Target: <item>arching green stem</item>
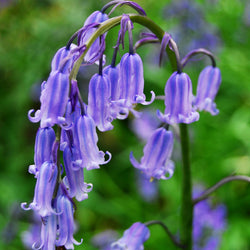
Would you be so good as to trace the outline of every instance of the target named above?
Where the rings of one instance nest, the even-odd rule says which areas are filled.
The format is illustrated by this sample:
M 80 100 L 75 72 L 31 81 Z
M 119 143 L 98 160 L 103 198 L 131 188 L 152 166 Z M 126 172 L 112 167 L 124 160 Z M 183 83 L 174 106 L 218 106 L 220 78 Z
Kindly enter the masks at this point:
M 93 43 L 99 36 L 103 34 L 117 25 L 121 22 L 122 16 L 118 16 L 118 17 L 111 18 L 105 21 L 99 25 L 99 26 L 86 43 L 86 48 L 84 52 L 79 58 L 74 65 L 74 66 L 70 74 L 70 79 L 72 79 L 76 80 L 76 77 L 84 57 L 90 47 Z M 164 30 L 163 30 L 149 18 L 144 16 L 133 14 L 129 14 L 131 21 L 142 25 L 150 30 L 151 30 L 161 41 L 164 34 Z M 167 49 L 168 56 L 173 70 L 174 72 L 177 68 L 176 57 L 173 51 L 168 48 Z

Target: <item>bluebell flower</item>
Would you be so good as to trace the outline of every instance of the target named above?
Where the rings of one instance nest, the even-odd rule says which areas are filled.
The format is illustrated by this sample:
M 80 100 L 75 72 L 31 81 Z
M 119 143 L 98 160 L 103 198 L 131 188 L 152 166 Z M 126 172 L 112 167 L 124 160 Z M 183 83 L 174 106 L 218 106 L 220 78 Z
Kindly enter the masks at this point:
M 192 90 L 192 85 L 191 80 L 186 73 L 182 73 L 174 72 L 167 81 L 165 89 L 165 114 L 163 114 L 157 109 L 157 114 L 161 121 L 169 124 L 180 123 L 191 123 L 197 121 L 199 118 L 199 113 L 195 111 L 192 106 L 192 101 L 193 97 Z
M 100 152 L 97 145 L 98 139 L 98 138 L 94 121 L 91 117 L 86 115 L 81 115 L 78 119 L 75 125 L 76 137 L 76 141 L 77 149 L 79 150 L 81 158 L 83 161 L 83 165 L 87 170 L 99 168 L 99 165 L 101 165 L 105 164 L 109 162 L 111 158 L 111 154 L 108 152 L 105 152 L 109 156 L 109 160 L 105 160 L 105 153 L 101 151 Z
M 35 165 L 30 165 L 29 168 L 29 172 L 35 175 L 36 175 L 37 171 L 39 171 L 42 164 L 47 161 L 52 161 L 52 150 L 56 137 L 53 128 L 48 127 L 46 128 L 39 128 L 36 135 L 35 147 L 34 160 Z
M 30 116 L 33 111 L 33 109 L 29 111 L 28 115 L 31 122 L 37 122 L 41 120 L 40 126 L 41 128 L 54 126 L 56 124 L 63 125 L 66 121 L 64 117 L 65 109 L 66 111 L 66 106 L 68 101 L 69 89 L 69 74 L 61 73 L 59 70 L 50 75 L 46 83 L 43 83 L 42 88 L 40 100 L 41 104 L 41 109 L 35 112 L 35 117 Z
M 113 125 L 111 123 L 113 119 L 112 119 L 110 110 L 110 106 L 111 88 L 109 80 L 105 74 L 101 75 L 99 74 L 95 74 L 91 79 L 89 84 L 88 103 L 87 112 L 93 119 L 98 129 L 103 132 L 109 130 L 113 129 Z
M 103 74 L 106 75 L 109 80 L 110 84 L 111 93 L 110 94 L 110 99 L 111 101 L 115 101 L 119 100 L 120 96 L 120 91 L 121 93 L 120 87 L 118 83 L 119 77 L 119 71 L 120 67 L 119 64 L 113 67 L 111 65 L 107 66 L 103 69 Z
M 216 105 L 214 102 L 214 100 L 219 89 L 221 82 L 221 74 L 219 68 L 211 66 L 208 66 L 204 69 L 203 69 L 199 76 L 197 90 L 196 96 L 194 101 L 194 105 L 199 111 L 204 110 L 209 112 L 213 115 L 218 115 L 219 111 L 220 110 L 216 109 Z
M 75 163 L 73 158 L 74 152 L 73 154 L 74 148 L 72 147 L 71 149 L 68 145 L 64 150 L 63 155 L 64 163 L 66 174 L 66 175 L 63 180 L 68 189 L 68 193 L 71 198 L 75 197 L 78 201 L 81 201 L 88 198 L 88 194 L 92 189 L 92 184 L 88 184 L 84 182 L 84 174 L 83 169 L 81 166 L 82 162 L 81 160 L 80 167 L 78 167 L 78 164 Z M 74 166 L 74 164 L 77 165 L 77 166 Z
M 115 66 L 110 65 L 104 68 L 103 70 L 103 74 L 106 75 L 109 80 L 111 88 L 110 107 L 110 115 L 111 115 L 113 119 L 126 119 L 129 113 L 129 109 L 127 108 L 125 104 L 125 100 L 120 99 L 121 95 L 121 88 L 119 79 L 120 71 L 120 64 L 119 64 Z
M 174 166 L 173 162 L 169 160 L 172 152 L 173 144 L 173 135 L 171 131 L 168 131 L 164 128 L 157 128 L 154 132 L 149 139 L 143 150 L 144 154 L 142 158 L 140 163 L 135 159 L 132 152 L 131 152 L 130 156 L 130 160 L 133 166 L 143 172 L 147 178 L 152 180 L 152 178 L 161 179 L 166 179 L 171 178 L 174 172 Z M 168 173 L 168 177 L 164 176 Z
M 143 250 L 144 248 L 143 243 L 149 238 L 150 234 L 149 230 L 143 223 L 137 222 L 130 227 L 130 228 L 125 231 L 122 238 L 121 238 L 117 241 L 111 244 L 111 249 L 114 250 L 128 250 L 126 249 L 133 250 Z
M 153 112 L 153 110 L 148 109 L 144 109 L 140 116 L 132 120 L 131 127 L 136 136 L 143 141 L 147 141 L 150 137 L 151 135 L 158 126 L 159 128 L 160 123 L 159 119 L 155 116 L 155 112 Z
M 116 241 L 119 237 L 118 233 L 116 231 L 112 230 L 106 230 L 97 234 L 93 237 L 92 236 L 91 242 L 94 247 L 99 249 L 100 250 L 111 250 L 111 246 L 110 246 L 112 242 Z
M 24 210 L 28 210 L 32 209 L 34 210 L 42 217 L 48 216 L 52 214 L 56 214 L 56 213 L 52 207 L 52 200 L 56 183 L 58 170 L 57 172 L 57 167 L 54 163 L 48 162 L 44 162 L 41 167 L 39 172 L 37 174 L 37 179 L 33 201 L 26 209 L 25 205 L 28 204 L 25 202 L 21 204 L 21 205 Z
M 74 50 L 78 47 L 74 44 L 71 44 L 68 50 L 66 47 L 64 47 L 60 48 L 55 54 L 52 60 L 51 65 L 51 73 L 49 74 L 52 74 L 57 71 L 59 71 L 63 73 L 70 73 L 71 70 L 75 59 L 76 59 L 77 55 L 77 53 L 74 53 Z
M 55 246 L 57 234 L 57 228 L 56 215 L 52 214 L 52 215 L 44 217 L 42 220 L 41 235 L 40 241 L 34 243 L 32 247 L 32 249 L 36 249 L 49 250 L 55 249 Z
M 121 89 L 120 90 L 120 99 L 123 100 L 126 107 L 131 108 L 133 104 L 135 104 L 139 103 L 144 105 L 148 105 L 152 103 L 154 101 L 155 95 L 153 91 L 151 91 L 152 97 L 150 101 L 148 102 L 147 103 L 146 98 L 143 92 L 144 90 L 143 64 L 141 59 L 139 55 L 135 53 L 133 54 L 127 53 L 123 55 L 123 56 L 120 63 L 120 67 L 119 84 Z
M 56 246 L 63 246 L 67 249 L 74 249 L 74 245 L 72 244 L 79 245 L 82 243 L 82 239 L 81 242 L 76 241 L 73 236 L 75 230 L 74 215 L 73 217 L 74 211 L 72 201 L 62 192 L 58 192 L 61 194 L 57 197 L 56 201 L 56 205 L 58 214 L 57 218 L 58 220 L 58 236 L 56 240 Z
M 107 20 L 108 19 L 108 15 L 99 11 L 95 11 L 88 17 L 84 23 L 84 25 L 83 27 L 93 24 L 98 24 L 103 22 Z M 99 38 L 97 39 L 96 39 L 89 49 L 84 57 L 84 60 L 88 62 L 92 62 L 94 57 L 95 59 L 97 54 L 103 54 L 99 51 L 102 50 L 101 46 L 103 46 L 102 44 L 100 47 L 100 42 Z M 95 31 L 96 29 L 95 27 L 91 27 L 84 32 L 80 32 L 78 36 L 78 44 L 79 46 L 83 46 L 88 40 Z M 104 34 L 104 38 L 106 35 L 107 34 Z

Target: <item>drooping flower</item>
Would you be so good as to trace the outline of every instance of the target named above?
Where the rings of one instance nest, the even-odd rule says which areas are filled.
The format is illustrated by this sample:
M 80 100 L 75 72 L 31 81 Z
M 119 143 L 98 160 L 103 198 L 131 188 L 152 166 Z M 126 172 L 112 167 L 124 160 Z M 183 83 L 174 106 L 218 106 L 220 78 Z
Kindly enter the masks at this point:
M 42 164 L 47 161 L 51 161 L 52 159 L 52 149 L 56 138 L 54 130 L 50 127 L 45 127 L 47 128 L 39 128 L 36 135 L 35 148 L 34 161 L 35 165 L 30 165 L 29 170 L 30 173 L 34 174 L 38 171 L 39 171 Z
M 87 112 L 93 119 L 94 120 L 97 127 L 101 132 L 113 129 L 113 125 L 111 123 L 112 119 L 110 111 L 110 106 L 111 88 L 109 80 L 106 75 L 95 74 L 91 79 L 89 84 L 88 103 Z
M 74 249 L 74 245 L 72 244 L 79 245 L 82 243 L 82 239 L 81 242 L 76 241 L 73 236 L 75 229 L 74 216 L 73 218 L 74 211 L 72 202 L 63 192 L 59 192 L 62 193 L 57 197 L 56 204 L 58 214 L 57 219 L 58 217 L 58 237 L 56 240 L 56 246 L 63 246 L 67 249 Z
M 140 116 L 132 120 L 131 127 L 133 131 L 139 139 L 143 141 L 147 141 L 150 137 L 151 135 L 158 126 L 159 128 L 160 123 L 159 119 L 155 116 L 155 112 L 153 112 L 153 110 L 148 109 L 144 109 Z
M 120 87 L 118 83 L 119 75 L 119 64 L 113 67 L 111 65 L 107 66 L 103 69 L 103 74 L 107 76 L 108 80 L 109 78 L 111 92 L 110 97 L 111 101 L 115 101 L 119 100 L 120 96 Z
M 79 162 L 75 162 L 73 158 L 75 149 L 72 147 L 71 149 L 68 145 L 64 150 L 63 155 L 64 163 L 65 167 L 66 175 L 64 178 L 64 182 L 68 188 L 69 189 L 68 191 L 69 197 L 73 198 L 74 197 L 79 201 L 81 201 L 88 198 L 88 194 L 92 189 L 92 184 L 88 184 L 84 182 L 84 174 L 82 166 L 81 168 L 82 162 L 82 160 L 79 164 Z
M 98 58 L 97 54 L 101 55 L 103 50 L 104 44 L 100 45 L 100 40 L 98 39 L 100 38 L 96 39 L 89 49 L 84 57 L 85 61 L 90 62 L 92 62 L 94 58 Z M 103 22 L 107 20 L 108 19 L 108 15 L 99 11 L 95 11 L 88 17 L 84 23 L 84 27 L 90 26 L 92 24 L 98 24 Z M 79 46 L 83 46 L 95 31 L 96 29 L 96 27 L 91 27 L 84 32 L 80 32 L 78 36 L 78 44 Z M 106 35 L 107 34 L 104 34 L 104 39 Z
M 72 68 L 75 57 L 76 59 L 77 54 L 72 51 L 78 47 L 74 44 L 71 44 L 69 48 L 63 47 L 58 50 L 54 56 L 51 63 L 51 74 L 52 74 L 57 71 L 59 71 L 63 73 L 70 73 L 70 71 Z
M 139 104 L 148 105 L 150 104 L 154 101 L 155 95 L 153 91 L 151 91 L 152 96 L 151 101 L 147 102 L 144 93 L 143 94 L 144 88 L 143 63 L 140 57 L 137 53 L 132 54 L 128 53 L 127 53 L 122 57 L 120 64 L 119 84 L 121 89 L 120 90 L 120 99 L 124 100 L 126 106 L 130 108 L 134 104 L 141 103 Z
M 130 228 L 125 231 L 122 238 L 121 238 L 117 241 L 111 244 L 111 249 L 114 250 L 127 250 L 125 249 L 134 250 L 143 250 L 144 248 L 143 243 L 149 238 L 150 234 L 149 230 L 143 223 L 137 222 L 130 227 Z
M 157 179 L 167 179 L 172 177 L 174 170 L 174 166 L 173 162 L 169 160 L 172 152 L 173 144 L 173 135 L 171 131 L 167 131 L 166 129 L 161 127 L 161 128 L 156 129 L 149 139 L 143 150 L 144 154 L 142 158 L 140 163 L 135 159 L 132 152 L 130 154 L 130 160 L 133 166 L 142 171 L 146 175 L 148 179 L 156 178 Z M 164 176 L 168 173 L 169 175 L 168 177 Z
M 214 102 L 215 97 L 217 93 L 221 83 L 221 74 L 219 68 L 211 66 L 208 66 L 204 69 L 203 69 L 199 76 L 197 89 L 197 93 L 194 101 L 194 105 L 199 111 L 204 110 L 209 112 L 213 115 L 218 115 L 219 111 L 220 110 L 216 109 L 216 105 Z
M 56 215 L 52 214 L 52 215 L 42 218 L 41 237 L 40 241 L 34 243 L 32 247 L 32 249 L 39 250 L 37 249 L 49 250 L 54 249 L 56 240 L 57 228 Z
M 46 83 L 43 83 L 42 87 L 41 98 L 40 96 L 41 106 L 40 110 L 36 111 L 34 118 L 30 116 L 33 111 L 33 109 L 29 111 L 28 115 L 31 122 L 37 122 L 41 120 L 40 127 L 43 128 L 47 127 L 51 127 L 56 124 L 63 125 L 66 121 L 64 117 L 63 117 L 65 112 L 68 99 L 69 91 L 69 74 L 61 73 L 59 70 L 50 75 Z
M 105 153 L 101 151 L 100 152 L 97 145 L 98 139 L 98 137 L 96 131 L 96 127 L 93 119 L 89 116 L 85 115 L 81 115 L 78 119 L 75 125 L 77 127 L 75 128 L 76 134 L 76 140 L 77 149 L 79 150 L 81 158 L 83 161 L 82 166 L 83 166 L 88 170 L 99 168 L 99 165 L 101 165 L 105 164 L 109 162 L 111 158 L 111 154 L 107 151 L 106 153 L 109 157 L 109 159 L 105 161 Z
M 56 213 L 52 207 L 52 200 L 56 183 L 58 170 L 57 171 L 57 167 L 54 163 L 50 162 L 44 162 L 41 167 L 39 172 L 37 174 L 37 179 L 33 201 L 26 209 L 25 205 L 28 204 L 25 202 L 21 204 L 21 205 L 24 210 L 28 210 L 32 209 L 34 210 L 42 217 L 48 216 L 52 214 L 56 214 Z
M 157 109 L 157 114 L 161 121 L 169 124 L 180 123 L 191 123 L 197 121 L 199 118 L 199 113 L 195 111 L 192 106 L 192 85 L 191 80 L 187 74 L 182 72 L 183 73 L 174 72 L 167 81 L 165 89 L 165 114 L 163 114 Z

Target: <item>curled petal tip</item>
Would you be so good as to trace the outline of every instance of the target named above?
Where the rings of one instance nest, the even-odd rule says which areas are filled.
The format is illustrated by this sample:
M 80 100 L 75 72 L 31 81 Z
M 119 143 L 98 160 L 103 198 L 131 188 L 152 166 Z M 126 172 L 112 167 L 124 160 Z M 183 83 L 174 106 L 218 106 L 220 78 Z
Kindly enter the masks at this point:
M 30 109 L 32 110 L 29 110 L 28 115 L 29 120 L 34 123 L 39 122 L 41 118 L 41 111 L 39 110 L 36 111 L 34 117 L 31 116 L 31 115 L 34 111 L 34 109 Z
M 21 207 L 23 210 L 27 210 L 25 211 L 31 210 L 30 206 L 26 207 L 27 203 L 28 202 L 23 202 L 22 204 L 21 202 Z
M 150 105 L 155 99 L 155 93 L 152 91 L 150 91 L 151 95 L 151 100 L 149 101 L 145 101 L 145 99 L 144 99 L 140 96 L 136 96 L 136 98 L 135 98 L 137 103 L 140 103 L 144 105 Z
M 107 151 L 104 153 L 108 155 L 108 159 L 106 161 L 105 160 L 103 164 L 106 164 L 111 160 L 112 156 L 110 152 L 108 151 Z

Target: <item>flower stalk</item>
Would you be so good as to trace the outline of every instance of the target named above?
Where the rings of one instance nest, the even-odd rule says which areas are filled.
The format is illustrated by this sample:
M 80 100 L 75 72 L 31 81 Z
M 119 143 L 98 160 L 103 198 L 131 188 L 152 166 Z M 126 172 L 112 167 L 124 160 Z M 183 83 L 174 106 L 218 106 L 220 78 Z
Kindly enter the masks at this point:
M 183 165 L 182 172 L 182 178 L 181 201 L 181 221 L 180 234 L 181 242 L 185 247 L 185 249 L 190 250 L 192 249 L 192 232 L 193 212 L 192 193 L 191 170 L 190 160 L 189 143 L 188 129 L 187 124 L 180 123 L 180 129 L 181 148 L 182 152 L 182 161 Z

